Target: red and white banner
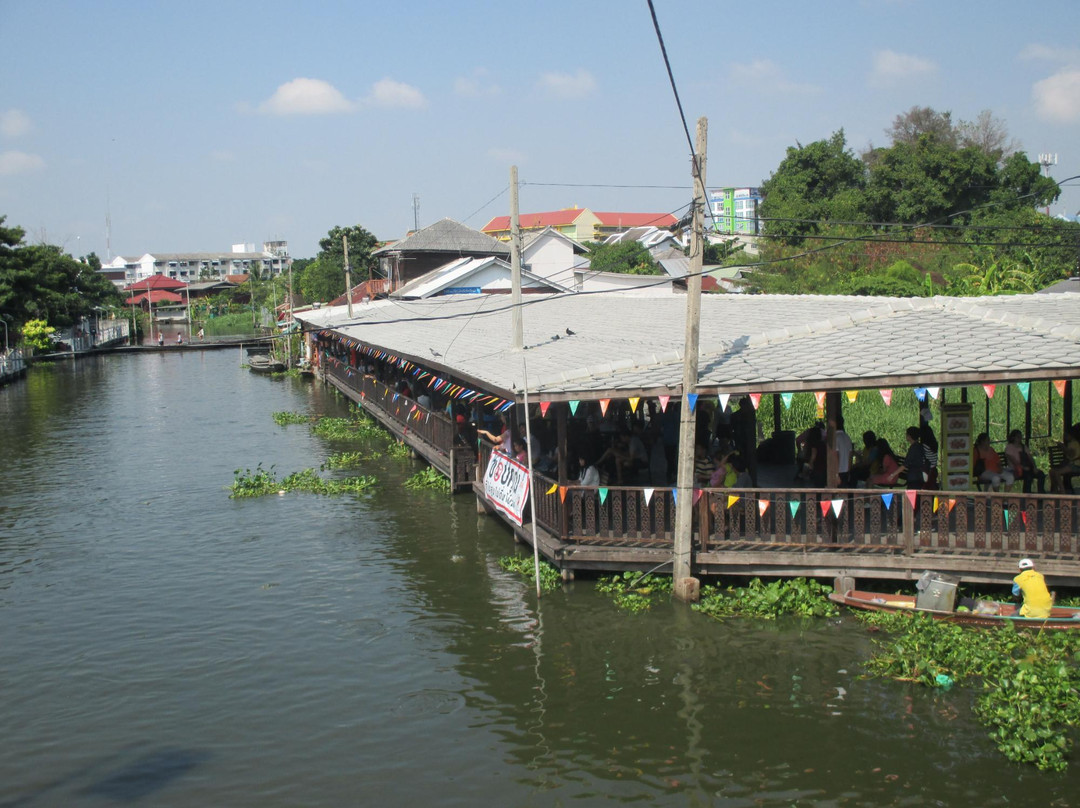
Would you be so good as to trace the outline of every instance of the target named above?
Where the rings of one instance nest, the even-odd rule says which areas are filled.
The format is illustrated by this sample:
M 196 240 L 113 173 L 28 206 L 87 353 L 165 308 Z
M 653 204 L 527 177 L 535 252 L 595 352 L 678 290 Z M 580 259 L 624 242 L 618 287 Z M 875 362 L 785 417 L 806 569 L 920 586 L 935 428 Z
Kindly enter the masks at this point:
M 529 494 L 530 482 L 527 468 L 508 456 L 497 451 L 492 453 L 483 479 L 485 496 L 493 506 L 520 527 L 523 522 L 523 511 Z

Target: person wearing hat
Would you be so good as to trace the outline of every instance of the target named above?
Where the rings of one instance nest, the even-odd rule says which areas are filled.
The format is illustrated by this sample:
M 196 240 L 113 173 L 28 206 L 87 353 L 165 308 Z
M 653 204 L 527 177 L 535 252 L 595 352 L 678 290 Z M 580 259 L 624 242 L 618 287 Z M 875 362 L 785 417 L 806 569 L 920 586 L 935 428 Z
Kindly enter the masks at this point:
M 1035 571 L 1033 560 L 1026 558 L 1019 561 L 1018 565 L 1020 572 L 1014 579 L 1014 584 L 1012 589 L 1014 597 L 1023 596 L 1023 604 L 1019 610 L 1020 617 L 1039 618 L 1046 618 L 1050 616 L 1053 603 L 1053 599 L 1046 586 L 1043 575 Z

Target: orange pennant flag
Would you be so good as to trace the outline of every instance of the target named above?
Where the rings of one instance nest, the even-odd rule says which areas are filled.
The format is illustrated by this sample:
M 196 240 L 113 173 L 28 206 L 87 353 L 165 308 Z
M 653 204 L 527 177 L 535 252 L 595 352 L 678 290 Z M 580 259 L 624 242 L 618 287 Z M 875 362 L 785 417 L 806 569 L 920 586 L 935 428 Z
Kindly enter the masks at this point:
M 1060 397 L 1064 397 L 1067 383 L 1066 380 L 1054 380 L 1053 385 L 1055 389 Z
M 610 403 L 610 399 L 600 399 L 599 403 L 601 408 L 602 416 L 606 416 L 606 412 L 608 407 Z
M 818 408 L 823 408 L 825 405 L 826 392 L 822 391 L 819 391 L 814 393 L 816 401 Z
M 950 498 L 947 501 L 948 507 L 948 511 L 950 514 L 957 501 L 955 498 Z
M 565 502 L 567 491 L 567 486 L 559 486 L 558 489 L 561 502 Z
M 754 409 L 757 410 L 759 406 L 762 394 L 758 393 L 750 393 L 749 396 L 752 402 Z
M 983 387 L 986 394 L 988 398 L 993 398 L 996 387 L 996 385 L 992 384 L 984 384 Z

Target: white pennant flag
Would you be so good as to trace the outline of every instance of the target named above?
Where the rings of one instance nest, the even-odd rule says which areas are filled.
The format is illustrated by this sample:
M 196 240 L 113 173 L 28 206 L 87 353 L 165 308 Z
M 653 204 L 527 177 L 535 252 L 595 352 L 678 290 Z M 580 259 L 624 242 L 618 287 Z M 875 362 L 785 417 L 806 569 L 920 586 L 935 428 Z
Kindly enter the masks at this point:
M 844 503 L 844 499 L 832 499 L 831 502 L 831 507 L 835 516 L 838 518 L 842 509 Z
M 645 504 L 647 505 L 650 503 L 654 490 L 652 487 L 643 489 L 645 500 Z

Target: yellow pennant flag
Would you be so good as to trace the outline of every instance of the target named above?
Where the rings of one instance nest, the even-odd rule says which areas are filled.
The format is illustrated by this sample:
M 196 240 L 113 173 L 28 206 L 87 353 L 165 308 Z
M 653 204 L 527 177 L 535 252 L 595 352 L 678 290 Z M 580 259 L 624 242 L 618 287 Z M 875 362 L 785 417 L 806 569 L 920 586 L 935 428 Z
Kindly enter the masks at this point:
M 738 501 L 739 501 L 740 497 L 736 495 L 728 495 L 727 502 L 727 508 L 729 508 Z
M 558 484 L 554 482 L 546 492 L 547 495 L 551 495 L 551 494 L 555 493 L 558 488 Z
M 845 391 L 846 396 L 849 403 L 855 403 L 857 399 L 859 390 L 853 390 L 851 391 Z
M 632 412 L 635 412 L 640 400 L 640 397 L 630 397 L 629 400 Z

